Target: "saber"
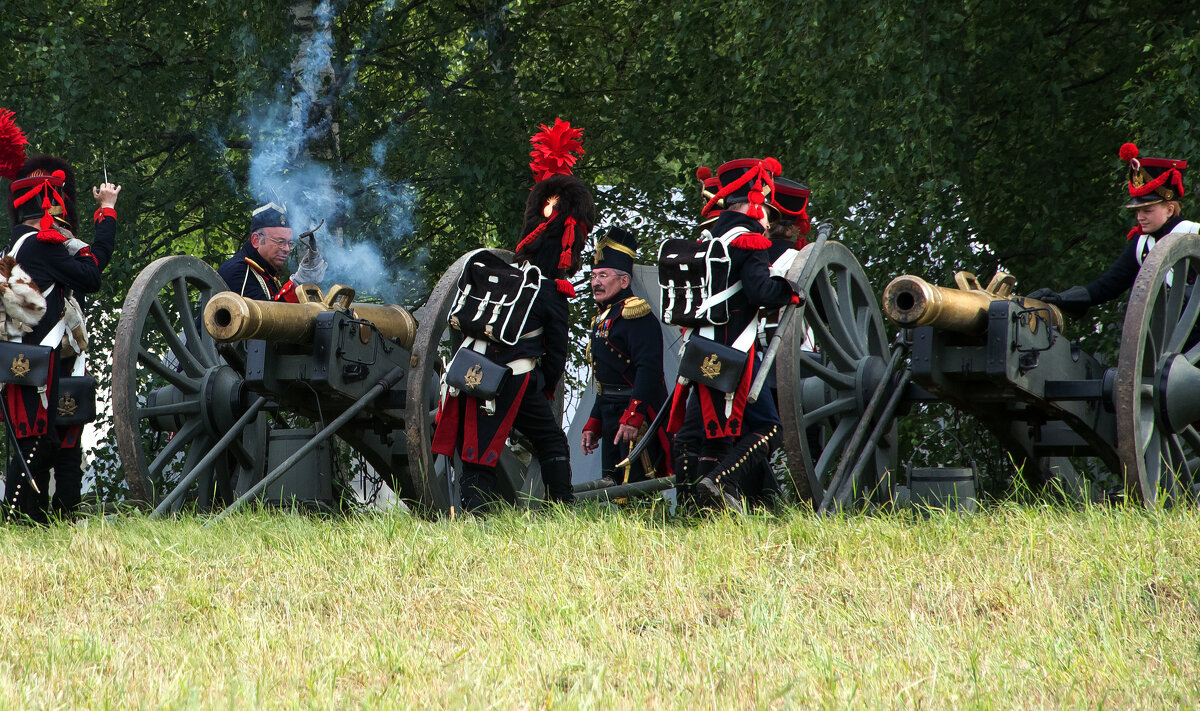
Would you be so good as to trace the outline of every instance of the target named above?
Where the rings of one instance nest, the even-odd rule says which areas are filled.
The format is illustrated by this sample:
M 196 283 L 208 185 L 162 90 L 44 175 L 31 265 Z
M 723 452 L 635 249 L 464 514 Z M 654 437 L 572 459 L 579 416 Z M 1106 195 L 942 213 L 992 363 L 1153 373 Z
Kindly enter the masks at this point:
M 615 466 L 619 468 L 628 466 L 640 455 L 655 438 L 657 431 L 663 424 L 662 420 L 666 413 L 671 409 L 670 405 L 673 400 L 675 390 L 681 385 L 677 382 L 675 386 L 650 424 L 645 435 L 631 448 L 627 457 Z
M 799 288 L 797 292 L 799 302 L 785 307 L 774 335 L 765 354 L 759 371 L 752 382 L 747 401 L 752 404 L 757 401 L 775 360 L 784 335 L 797 311 L 806 305 L 807 295 Z M 823 220 L 818 226 L 818 237 L 809 256 L 806 260 L 796 283 L 797 287 L 805 284 L 816 261 L 814 257 L 828 238 L 832 230 L 832 223 Z
M 106 163 L 106 157 L 102 155 L 103 168 L 104 178 L 104 182 L 107 183 L 109 182 L 108 179 Z

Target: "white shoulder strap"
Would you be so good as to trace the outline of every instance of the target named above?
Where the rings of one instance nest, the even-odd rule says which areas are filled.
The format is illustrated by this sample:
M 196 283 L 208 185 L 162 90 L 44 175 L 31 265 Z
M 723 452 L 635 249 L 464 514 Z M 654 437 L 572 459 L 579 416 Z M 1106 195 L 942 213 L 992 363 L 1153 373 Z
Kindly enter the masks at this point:
M 7 254 L 7 256 L 11 256 L 15 259 L 18 252 L 23 245 L 26 239 L 32 234 L 37 234 L 33 232 L 28 232 L 19 238 L 12 248 Z M 56 285 L 52 283 L 47 289 L 41 292 L 42 296 L 45 297 L 49 295 L 54 289 Z

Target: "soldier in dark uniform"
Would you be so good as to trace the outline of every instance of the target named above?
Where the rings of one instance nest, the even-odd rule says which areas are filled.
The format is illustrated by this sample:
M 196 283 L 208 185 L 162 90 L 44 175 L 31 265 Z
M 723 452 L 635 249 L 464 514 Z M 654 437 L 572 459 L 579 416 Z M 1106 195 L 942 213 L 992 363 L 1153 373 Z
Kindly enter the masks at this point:
M 322 280 L 327 264 L 315 250 L 310 250 L 291 279 L 285 282 L 280 279 L 280 273 L 296 244 L 286 208 L 271 201 L 256 208 L 252 213 L 249 237 L 240 250 L 222 264 L 218 271 L 230 290 L 250 299 L 267 301 L 272 300 L 296 302 L 295 290 L 298 284 L 314 284 Z
M 1076 317 L 1082 317 L 1090 307 L 1116 299 L 1131 288 L 1145 259 L 1158 240 L 1174 232 L 1200 233 L 1200 224 L 1183 219 L 1180 198 L 1184 196 L 1183 174 L 1188 164 L 1185 160 L 1155 158 L 1140 158 L 1137 146 L 1129 142 L 1120 148 L 1119 157 L 1127 163 L 1129 200 L 1125 207 L 1136 211 L 1137 224 L 1127 233 L 1127 246 L 1104 274 L 1086 286 L 1073 286 L 1060 293 L 1047 288 L 1038 289 L 1029 294 L 1029 298 L 1057 305 L 1064 311 Z
M 602 476 L 616 483 L 628 483 L 668 474 L 663 468 L 670 445 L 663 430 L 657 432 L 658 443 L 618 472 L 615 465 L 625 458 L 632 444 L 639 441 L 666 399 L 662 352 L 663 342 L 660 321 L 652 317 L 649 303 L 633 293 L 630 284 L 637 247 L 637 237 L 614 226 L 597 245 L 594 265 L 591 272 L 591 284 L 598 311 L 592 322 L 588 351 L 596 390 L 596 399 L 583 430 L 581 446 L 586 455 L 600 448 Z
M 769 391 L 764 391 L 756 402 L 747 404 L 749 386 L 760 360 L 754 344 L 760 309 L 782 307 L 795 299 L 791 287 L 781 279 L 771 278 L 767 253 L 772 243 L 766 236 L 775 178 L 781 172 L 778 162 L 769 158 L 733 160 L 717 169 L 721 187 L 705 207 L 705 215 L 723 201 L 724 208 L 708 232 L 708 238 L 726 241 L 731 262 L 729 284 L 741 282 L 742 288 L 728 297 L 729 318 L 725 324 L 700 329 L 700 335 L 750 353 L 747 365 L 735 392 L 727 394 L 700 384 L 690 388 L 676 388 L 668 431 L 675 432 L 684 424 L 686 390 L 695 391 L 686 406 L 688 419 L 700 418 L 704 435 L 697 460 L 696 491 L 717 505 L 741 509 L 741 480 L 765 458 L 778 437 L 780 421 Z
M 775 218 L 771 222 L 767 235 L 771 242 L 768 252 L 768 259 L 775 274 L 785 273 L 790 265 L 791 251 L 799 252 L 807 243 L 806 235 L 812 230 L 807 211 L 811 191 L 806 186 L 784 177 L 777 177 L 772 202 L 777 210 Z M 742 492 L 749 504 L 771 506 L 780 500 L 782 490 L 770 464 L 770 459 L 777 447 L 777 443 L 756 468 L 748 471 L 742 483 Z M 765 353 L 776 333 L 782 309 L 764 310 L 758 345 Z M 774 363 L 763 386 L 768 389 L 777 407 L 779 403 Z
M 52 507 L 49 495 L 50 470 L 58 466 L 59 507 L 65 512 L 78 504 L 82 472 L 78 434 L 55 426 L 57 404 L 59 379 L 65 371 L 59 350 L 66 333 L 63 317 L 68 297 L 96 292 L 101 284 L 101 272 L 109 261 L 115 245 L 116 219 L 115 206 L 121 187 L 107 182 L 92 190 L 100 206 L 93 216 L 96 238 L 90 247 L 73 236 L 79 230 L 74 173 L 67 161 L 53 156 L 35 156 L 26 162 L 12 177 L 10 211 L 14 227 L 8 252 L 32 279 L 46 300 L 45 314 L 21 340 L 25 343 L 52 345 L 50 376 L 43 390 L 32 386 L 5 385 L 3 397 L 20 453 L 14 452 L 6 472 L 5 519 L 20 517 L 36 522 L 47 522 Z M 62 435 L 69 436 L 72 453 L 63 452 Z
M 574 286 L 566 278 L 580 269 L 582 248 L 594 223 L 594 202 L 586 185 L 572 174 L 582 131 L 557 118 L 553 127 L 545 127 L 530 139 L 534 149 L 531 164 L 536 182 L 526 200 L 523 234 L 515 249 L 514 264 L 537 267 L 542 277 L 521 337 L 514 346 L 487 341 L 484 354 L 491 362 L 509 367 L 513 374 L 491 404 L 469 396 L 447 394 L 439 408 L 432 446 L 432 452 L 452 457 L 457 450 L 463 463 L 462 508 L 479 512 L 495 499 L 496 466 L 509 433 L 515 428 L 532 442 L 550 502 L 573 502 L 568 441 L 550 405 L 564 372 L 568 350 L 569 298 L 575 295 Z
M 253 300 L 275 300 L 283 286 L 278 276 L 294 245 L 292 228 L 289 224 L 286 208 L 274 203 L 267 203 L 255 209 L 252 214 L 249 237 L 240 250 L 222 264 L 218 272 L 230 290 Z

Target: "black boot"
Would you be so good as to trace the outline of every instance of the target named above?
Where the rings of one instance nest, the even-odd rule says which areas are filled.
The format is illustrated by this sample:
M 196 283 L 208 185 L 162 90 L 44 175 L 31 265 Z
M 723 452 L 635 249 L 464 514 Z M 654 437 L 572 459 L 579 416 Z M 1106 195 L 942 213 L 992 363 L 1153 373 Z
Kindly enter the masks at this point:
M 698 486 L 714 501 L 723 503 L 726 507 L 739 512 L 744 510 L 741 494 L 741 484 L 743 479 L 759 471 L 767 462 L 767 457 L 774 447 L 778 436 L 778 425 L 772 425 L 767 430 L 743 435 L 721 460 L 715 471 L 701 480 Z
M 558 456 L 540 462 L 542 478 L 546 489 L 548 501 L 569 504 L 574 503 L 575 499 L 571 483 L 572 476 L 569 458 Z
M 467 512 L 474 513 L 484 512 L 494 500 L 494 490 L 495 474 L 493 469 L 464 463 L 460 484 L 462 509 Z

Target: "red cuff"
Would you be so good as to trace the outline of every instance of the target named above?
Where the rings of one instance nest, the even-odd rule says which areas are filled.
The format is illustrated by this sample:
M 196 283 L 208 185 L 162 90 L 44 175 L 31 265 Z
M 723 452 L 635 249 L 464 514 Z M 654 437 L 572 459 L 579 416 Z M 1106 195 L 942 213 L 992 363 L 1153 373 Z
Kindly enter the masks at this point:
M 101 222 L 104 217 L 110 217 L 117 220 L 117 213 L 114 207 L 101 207 L 96 210 L 93 215 L 93 219 L 95 223 Z
M 643 403 L 636 399 L 631 399 L 629 404 L 619 420 L 620 424 L 640 428 L 645 420 L 645 415 L 637 410 Z
M 583 432 L 591 432 L 600 433 L 602 430 L 602 426 L 600 420 L 594 417 L 590 417 L 586 422 L 583 428 Z
M 280 290 L 274 299 L 276 302 L 298 303 L 297 286 L 293 281 L 289 280 Z

